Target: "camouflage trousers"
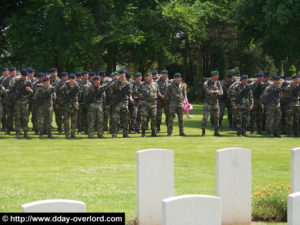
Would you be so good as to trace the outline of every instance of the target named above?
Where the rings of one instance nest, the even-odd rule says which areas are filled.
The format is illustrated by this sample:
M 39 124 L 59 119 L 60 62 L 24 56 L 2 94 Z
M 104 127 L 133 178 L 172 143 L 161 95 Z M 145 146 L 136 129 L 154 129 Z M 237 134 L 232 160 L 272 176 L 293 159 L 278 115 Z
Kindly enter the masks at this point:
M 157 105 L 157 112 L 156 123 L 156 127 L 159 127 L 161 125 L 162 121 L 162 115 L 163 109 L 165 114 L 165 121 L 167 126 L 169 119 L 169 117 L 168 119 L 170 113 L 169 112 L 169 107 L 166 101 L 159 99 L 158 98 Z
M 24 131 L 28 131 L 29 113 L 29 102 L 27 101 L 17 101 L 15 104 L 15 110 L 14 114 L 15 118 L 15 127 L 17 132 L 20 132 L 21 128 L 25 129 L 24 130 Z
M 250 112 L 248 108 L 237 108 L 235 111 L 236 128 L 238 132 L 245 133 L 247 130 L 248 123 L 250 114 Z
M 214 105 L 210 105 L 206 103 L 204 103 L 203 110 L 203 117 L 201 125 L 201 128 L 204 129 L 206 128 L 206 124 L 209 116 L 210 114 L 213 118 L 213 126 L 216 130 L 218 128 L 219 124 L 219 115 L 220 109 L 219 111 L 219 106 L 218 104 Z
M 1 101 L 0 102 L 0 121 L 2 121 L 3 115 L 3 105 Z M 3 123 L 2 126 L 3 128 Z
M 257 131 L 261 131 L 262 130 L 263 122 L 264 109 L 264 105 L 260 103 L 256 103 L 258 104 L 254 104 L 253 109 L 250 113 L 250 122 L 249 126 L 251 130 L 254 130 L 254 125 L 256 122 L 256 127 Z
M 134 99 L 133 110 L 132 109 L 132 114 L 130 114 L 130 117 L 133 130 L 137 131 L 138 130 L 140 129 L 141 123 L 141 105 L 139 100 L 138 99 Z
M 110 123 L 111 123 L 111 105 L 107 103 L 107 105 L 106 103 L 103 107 L 104 115 L 104 128 L 107 129 L 108 129 L 108 123 L 109 125 L 110 126 L 109 122 Z
M 155 130 L 156 126 L 157 106 L 156 100 L 151 100 L 153 101 L 142 101 L 141 104 L 140 110 L 142 126 L 142 130 L 146 130 L 147 128 L 148 122 L 148 118 L 152 119 L 151 120 L 151 129 L 154 130 Z
M 232 105 L 228 102 L 224 101 L 220 101 L 219 104 L 220 111 L 219 116 L 219 125 L 221 125 L 223 120 L 223 117 L 225 113 L 225 109 L 227 108 L 227 112 L 228 118 L 227 116 L 229 123 L 230 127 L 232 127 Z
M 15 105 L 10 102 L 4 102 L 3 107 L 3 119 L 2 121 L 4 122 L 3 125 L 7 131 L 11 131 L 13 130 L 13 126 L 15 118 Z
M 54 107 L 55 119 L 57 125 L 57 129 L 58 131 L 62 131 L 62 124 L 64 120 L 63 117 L 64 113 L 63 110 L 59 109 L 61 108 L 57 109 Z
M 269 132 L 274 134 L 278 132 L 280 122 L 282 113 L 281 112 L 280 107 L 267 107 L 266 105 L 265 109 L 266 113 L 266 130 Z
M 124 103 L 120 103 L 114 106 L 112 106 L 111 111 L 111 121 L 110 128 L 111 132 L 113 135 L 117 135 L 118 127 L 120 122 L 120 124 L 123 130 L 123 134 L 125 135 L 128 134 L 128 116 L 129 118 L 128 111 L 128 102 Z
M 94 132 L 96 129 L 97 134 L 100 135 L 100 134 L 103 135 L 104 131 L 104 119 L 103 106 L 102 104 L 98 105 L 94 104 L 90 104 L 90 105 L 88 108 L 87 119 L 88 123 L 87 127 L 88 131 L 88 137 L 92 137 L 94 136 Z
M 77 120 L 78 128 L 78 132 L 82 132 L 84 131 L 86 132 L 88 128 L 87 127 L 87 122 L 86 124 L 87 118 L 87 116 L 88 110 L 86 106 L 87 105 L 81 104 L 80 103 L 78 114 L 78 122 Z
M 288 108 L 288 101 L 281 101 L 280 104 L 280 106 L 282 114 L 280 124 L 281 129 L 282 133 L 286 133 L 287 132 L 286 130 L 287 114 L 286 112 Z
M 42 132 L 46 131 L 47 134 L 50 134 L 52 132 L 52 128 L 53 110 L 53 106 L 39 106 L 36 111 L 37 115 L 36 120 L 37 118 L 37 124 L 38 130 L 40 135 L 44 133 Z
M 33 108 L 31 105 L 30 109 L 31 115 L 31 119 L 33 127 L 34 132 L 35 131 L 38 131 L 39 130 L 38 115 L 39 115 L 38 108 Z
M 69 120 L 71 120 L 71 133 L 75 133 L 77 127 L 78 111 L 65 111 L 64 109 L 63 114 L 64 125 L 65 135 L 69 135 L 70 125 L 68 124 L 70 124 Z
M 299 132 L 299 123 L 300 107 L 298 106 L 288 106 L 286 111 L 286 115 L 287 119 L 286 122 L 286 130 L 288 134 L 291 134 L 291 131 L 294 131 L 294 134 L 298 134 Z
M 173 121 L 175 117 L 175 113 L 176 113 L 178 117 L 179 133 L 183 133 L 184 132 L 183 129 L 184 122 L 183 121 L 184 107 L 183 103 L 172 103 L 172 101 L 169 105 L 169 111 L 167 127 L 167 133 L 170 134 L 172 133 L 173 129 Z

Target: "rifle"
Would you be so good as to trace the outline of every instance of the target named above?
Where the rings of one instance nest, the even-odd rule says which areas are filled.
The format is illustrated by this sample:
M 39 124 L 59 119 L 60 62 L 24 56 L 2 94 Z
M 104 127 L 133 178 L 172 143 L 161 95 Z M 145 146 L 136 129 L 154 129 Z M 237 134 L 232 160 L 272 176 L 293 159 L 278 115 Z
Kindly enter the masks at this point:
M 45 93 L 34 102 L 34 107 L 38 107 L 38 105 L 39 105 L 45 102 L 45 101 L 50 99 L 51 93 L 52 95 L 55 91 L 55 89 L 53 86 L 52 88 L 48 89 Z
M 85 101 L 85 102 L 88 106 L 95 98 L 99 97 L 101 93 L 105 92 L 117 79 L 116 79 L 114 80 L 113 80 L 109 82 L 105 85 L 103 85 L 103 86 L 99 88 L 91 94 L 88 95 Z
M 70 94 L 63 99 L 62 104 L 64 105 L 74 98 L 76 95 L 80 90 L 81 89 L 77 86 L 75 86 L 73 90 L 72 90 Z
M 265 103 L 268 104 L 266 103 L 272 102 L 279 98 L 279 94 L 290 84 L 286 82 L 287 83 L 283 83 L 280 88 L 277 89 L 272 92 L 267 98 Z
M 124 94 L 128 91 L 129 85 L 127 85 L 119 92 L 118 93 L 114 99 L 112 103 L 112 105 L 115 105 L 121 101 L 122 97 L 123 95 L 124 97 Z
M 254 98 L 257 98 L 255 99 L 260 98 L 261 92 L 262 92 L 264 88 L 263 85 L 261 85 L 257 87 L 253 93 Z
M 247 87 L 243 89 L 239 95 L 236 101 L 236 105 L 240 103 L 243 98 L 246 97 L 246 96 L 249 92 L 251 88 L 250 89 L 250 85 L 247 85 L 249 86 L 245 86 Z

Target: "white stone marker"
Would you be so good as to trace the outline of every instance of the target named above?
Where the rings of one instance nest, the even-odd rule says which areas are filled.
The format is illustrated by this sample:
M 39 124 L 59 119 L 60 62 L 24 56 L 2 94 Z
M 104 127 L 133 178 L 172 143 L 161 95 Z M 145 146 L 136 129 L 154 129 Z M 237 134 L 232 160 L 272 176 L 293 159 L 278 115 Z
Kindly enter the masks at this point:
M 289 195 L 288 196 L 288 225 L 299 225 L 300 223 L 300 192 L 295 192 L 297 193 L 293 193 Z
M 174 196 L 174 155 L 173 151 L 160 149 L 148 149 L 146 150 L 142 150 L 137 152 L 136 156 L 137 170 L 137 219 L 139 225 L 162 225 L 162 218 L 161 201 L 166 198 Z
M 247 149 L 237 148 L 227 148 L 216 151 L 216 195 L 222 199 L 222 224 L 246 224 L 251 223 L 251 151 Z
M 162 200 L 162 213 L 163 225 L 221 225 L 221 199 L 217 197 L 205 195 L 183 195 L 169 198 Z
M 86 212 L 86 204 L 80 201 L 68 200 L 58 199 L 54 199 L 52 200 L 44 200 L 27 203 L 22 205 L 21 208 L 22 212 Z
M 295 148 L 291 150 L 291 191 L 292 193 L 296 192 L 300 192 L 300 148 Z

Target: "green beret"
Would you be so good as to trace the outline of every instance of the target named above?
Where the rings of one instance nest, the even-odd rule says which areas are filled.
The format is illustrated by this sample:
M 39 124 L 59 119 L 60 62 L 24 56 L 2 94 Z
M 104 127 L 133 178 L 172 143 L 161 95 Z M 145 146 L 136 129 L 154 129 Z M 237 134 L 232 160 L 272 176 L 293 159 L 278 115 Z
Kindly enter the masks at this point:
M 248 75 L 247 74 L 243 74 L 241 77 L 241 80 L 246 79 L 248 79 Z
M 161 74 L 168 74 L 168 70 L 163 70 L 162 69 Z
M 211 74 L 211 76 L 218 75 L 220 73 L 217 71 L 212 71 Z
M 181 77 L 181 74 L 179 73 L 175 73 L 174 76 L 174 78 Z
M 135 77 L 137 77 L 142 76 L 141 72 L 137 72 L 135 75 Z

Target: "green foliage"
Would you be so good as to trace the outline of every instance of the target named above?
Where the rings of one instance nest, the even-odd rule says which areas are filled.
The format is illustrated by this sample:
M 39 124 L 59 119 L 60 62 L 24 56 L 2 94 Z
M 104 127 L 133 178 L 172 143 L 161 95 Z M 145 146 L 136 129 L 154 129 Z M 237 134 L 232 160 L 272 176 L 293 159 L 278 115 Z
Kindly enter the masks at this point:
M 252 212 L 252 216 L 254 221 L 280 222 L 287 222 L 287 195 L 291 194 L 291 190 L 290 185 L 279 184 L 281 185 L 273 184 L 275 185 L 268 185 L 262 188 L 261 190 L 257 190 L 253 195 L 252 202 L 253 207 Z M 255 188 L 258 189 L 258 187 Z

